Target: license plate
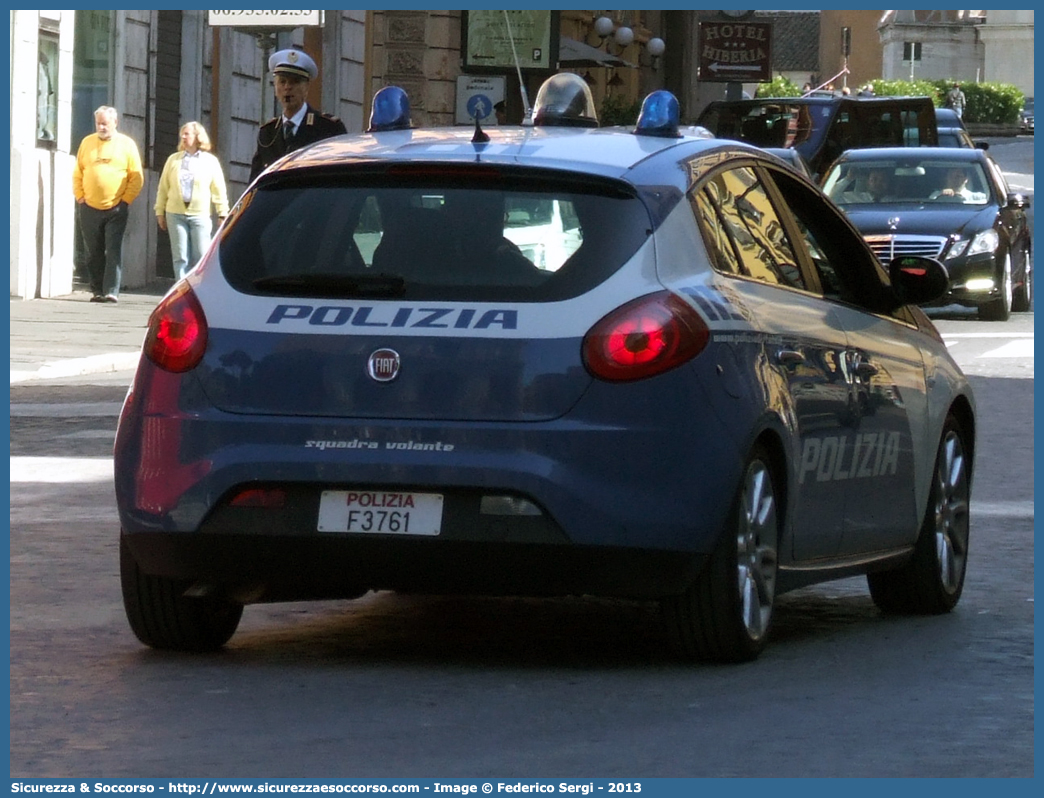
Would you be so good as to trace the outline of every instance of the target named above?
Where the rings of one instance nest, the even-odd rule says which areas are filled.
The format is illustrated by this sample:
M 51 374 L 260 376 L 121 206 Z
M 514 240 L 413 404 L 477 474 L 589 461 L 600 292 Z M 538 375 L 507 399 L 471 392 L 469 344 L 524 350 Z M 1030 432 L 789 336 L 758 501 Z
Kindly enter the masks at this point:
M 318 522 L 318 532 L 341 532 L 371 534 L 391 534 L 435 536 L 440 534 L 443 503 L 443 496 L 437 494 L 371 491 L 322 491 Z

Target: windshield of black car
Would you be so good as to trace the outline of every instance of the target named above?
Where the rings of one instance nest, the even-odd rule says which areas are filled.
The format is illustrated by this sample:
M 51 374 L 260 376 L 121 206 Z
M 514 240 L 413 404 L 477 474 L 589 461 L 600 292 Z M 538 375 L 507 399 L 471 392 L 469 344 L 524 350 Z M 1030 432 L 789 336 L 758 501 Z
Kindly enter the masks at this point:
M 606 279 L 635 253 L 651 232 L 650 218 L 640 198 L 624 184 L 549 178 L 545 173 L 538 181 L 514 175 L 456 173 L 452 167 L 415 172 L 303 175 L 259 183 L 221 237 L 220 256 L 224 276 L 239 291 L 257 294 L 335 296 L 381 295 L 420 298 L 555 300 L 582 293 Z
M 823 190 L 838 206 L 908 203 L 924 205 L 986 205 L 990 199 L 989 182 L 980 162 L 925 158 L 905 157 L 900 160 L 891 159 L 842 161 L 835 164 L 823 181 Z

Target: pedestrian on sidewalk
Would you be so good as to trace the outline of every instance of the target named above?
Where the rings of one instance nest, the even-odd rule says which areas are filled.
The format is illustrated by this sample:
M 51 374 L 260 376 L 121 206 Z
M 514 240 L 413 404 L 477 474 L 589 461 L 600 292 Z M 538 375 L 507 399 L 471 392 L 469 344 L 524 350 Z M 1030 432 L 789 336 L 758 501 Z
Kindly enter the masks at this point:
M 959 119 L 963 119 L 963 113 L 966 103 L 966 97 L 960 87 L 960 82 L 954 82 L 951 89 L 945 94 L 945 103 L 946 107 L 954 110 Z
M 339 118 L 321 112 L 305 102 L 310 82 L 319 73 L 315 61 L 304 51 L 291 48 L 274 53 L 269 60 L 269 70 L 273 73 L 276 96 L 283 109 L 282 114 L 270 120 L 260 127 L 257 138 L 257 147 L 251 163 L 250 180 L 254 179 L 268 166 L 286 154 L 319 140 L 346 133 L 345 125 Z
M 216 212 L 220 224 L 229 213 L 226 183 L 220 163 L 210 151 L 212 146 L 208 134 L 200 123 L 191 120 L 180 128 L 178 150 L 168 157 L 160 178 L 155 205 L 158 227 L 169 234 L 174 272 L 180 280 L 199 260 L 210 243 L 212 228 L 212 209 Z
M 102 105 L 94 113 L 96 132 L 88 135 L 80 143 L 73 172 L 73 190 L 77 205 L 93 302 L 117 302 L 122 278 L 122 247 L 130 206 L 143 188 L 143 173 L 141 159 L 136 143 L 129 137 L 117 131 L 118 118 L 117 109 Z

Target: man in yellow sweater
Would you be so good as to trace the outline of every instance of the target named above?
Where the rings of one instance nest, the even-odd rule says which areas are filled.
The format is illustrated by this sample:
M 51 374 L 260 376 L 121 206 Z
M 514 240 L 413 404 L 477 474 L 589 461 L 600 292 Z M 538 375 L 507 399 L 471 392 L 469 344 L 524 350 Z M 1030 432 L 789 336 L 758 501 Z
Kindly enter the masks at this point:
M 73 174 L 73 189 L 78 208 L 80 227 L 83 238 L 93 302 L 117 302 L 121 283 L 122 267 L 122 246 L 130 205 L 143 189 L 143 171 L 138 148 L 130 137 L 117 132 L 118 111 L 108 106 L 101 106 L 94 113 L 96 132 L 85 137 L 79 147 Z

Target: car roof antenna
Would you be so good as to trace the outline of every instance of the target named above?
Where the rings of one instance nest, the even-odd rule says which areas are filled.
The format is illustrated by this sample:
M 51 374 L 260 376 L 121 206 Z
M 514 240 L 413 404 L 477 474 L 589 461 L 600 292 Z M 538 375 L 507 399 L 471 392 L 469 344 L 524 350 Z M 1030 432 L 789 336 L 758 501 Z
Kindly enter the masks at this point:
M 507 10 L 503 10 L 509 40 L 511 44 L 513 57 L 518 77 L 523 108 L 524 112 L 523 125 L 532 125 L 532 109 L 529 102 L 524 80 L 523 79 L 514 39 L 511 29 L 510 18 Z
M 471 140 L 472 143 L 485 143 L 490 141 L 490 137 L 486 132 L 482 130 L 479 117 L 475 116 L 475 129 L 473 137 Z

